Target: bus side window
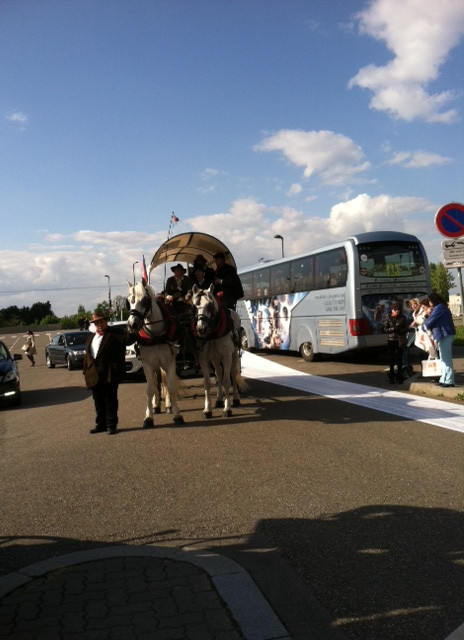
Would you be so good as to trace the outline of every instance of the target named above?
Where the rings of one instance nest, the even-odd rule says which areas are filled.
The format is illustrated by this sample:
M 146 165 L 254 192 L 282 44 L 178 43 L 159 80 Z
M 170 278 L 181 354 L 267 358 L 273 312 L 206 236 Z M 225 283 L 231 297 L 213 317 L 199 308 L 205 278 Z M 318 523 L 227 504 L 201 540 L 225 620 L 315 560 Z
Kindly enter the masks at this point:
M 255 287 L 256 297 L 267 297 L 269 294 L 269 277 L 270 271 L 268 267 L 260 269 L 255 272 Z
M 274 265 L 270 269 L 270 295 L 286 294 L 290 292 L 290 268 L 289 263 Z
M 346 253 L 344 249 L 335 251 L 328 255 L 333 258 L 333 261 L 330 261 L 330 276 L 329 287 L 333 287 L 346 286 L 347 268 Z
M 305 257 L 294 260 L 290 263 L 290 292 L 310 291 L 313 287 L 313 280 L 312 257 Z
M 253 283 L 254 279 L 253 276 L 253 272 L 248 272 L 250 273 L 245 273 L 240 275 L 240 277 L 244 293 L 244 299 L 252 299 L 255 295 Z

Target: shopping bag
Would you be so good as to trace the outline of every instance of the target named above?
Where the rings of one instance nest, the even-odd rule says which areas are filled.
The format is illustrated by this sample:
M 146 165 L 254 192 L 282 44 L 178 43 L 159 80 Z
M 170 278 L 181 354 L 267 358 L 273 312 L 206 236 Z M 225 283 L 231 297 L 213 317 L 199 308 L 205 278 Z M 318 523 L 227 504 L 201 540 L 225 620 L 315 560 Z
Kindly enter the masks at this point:
M 435 342 L 433 338 L 430 333 L 419 328 L 415 333 L 415 338 L 414 342 L 415 346 L 427 352 L 431 358 L 437 358 L 437 350 Z
M 421 364 L 422 366 L 422 377 L 436 377 L 441 376 L 442 370 L 442 361 L 438 358 L 434 358 L 430 357 L 426 360 L 423 360 Z

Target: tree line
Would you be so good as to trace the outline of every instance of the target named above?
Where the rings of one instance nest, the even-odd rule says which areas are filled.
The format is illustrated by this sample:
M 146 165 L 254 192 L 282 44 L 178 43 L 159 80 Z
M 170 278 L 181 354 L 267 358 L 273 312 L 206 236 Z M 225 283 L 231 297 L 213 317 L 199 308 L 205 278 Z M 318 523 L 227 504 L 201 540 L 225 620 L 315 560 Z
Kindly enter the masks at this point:
M 88 311 L 80 304 L 76 314 L 59 318 L 53 312 L 50 301 L 34 303 L 31 307 L 24 306 L 20 308 L 14 305 L 0 310 L 0 327 L 36 325 L 60 324 L 63 329 L 77 328 L 81 319 L 86 318 L 90 320 L 92 311 Z M 455 285 L 454 277 L 449 270 L 445 269 L 442 263 L 429 263 L 432 290 L 439 294 L 447 301 L 449 300 L 449 292 Z M 111 312 L 115 319 L 127 319 L 127 313 L 123 296 L 117 296 L 114 301 L 114 307 Z M 96 310 L 102 311 L 109 316 L 110 312 L 107 300 L 103 301 L 97 305 Z

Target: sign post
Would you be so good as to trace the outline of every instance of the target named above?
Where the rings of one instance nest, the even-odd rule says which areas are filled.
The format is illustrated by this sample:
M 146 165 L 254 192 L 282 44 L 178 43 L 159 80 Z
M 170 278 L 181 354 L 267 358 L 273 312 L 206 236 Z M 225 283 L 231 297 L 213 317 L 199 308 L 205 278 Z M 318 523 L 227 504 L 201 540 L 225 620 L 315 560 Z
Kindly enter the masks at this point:
M 447 240 L 442 242 L 443 258 L 443 263 L 446 269 L 457 268 L 460 288 L 461 302 L 461 314 L 464 322 L 464 295 L 462 274 L 461 269 L 464 265 L 464 204 L 454 202 L 442 206 L 437 212 L 435 216 L 435 223 L 441 234 L 454 240 Z

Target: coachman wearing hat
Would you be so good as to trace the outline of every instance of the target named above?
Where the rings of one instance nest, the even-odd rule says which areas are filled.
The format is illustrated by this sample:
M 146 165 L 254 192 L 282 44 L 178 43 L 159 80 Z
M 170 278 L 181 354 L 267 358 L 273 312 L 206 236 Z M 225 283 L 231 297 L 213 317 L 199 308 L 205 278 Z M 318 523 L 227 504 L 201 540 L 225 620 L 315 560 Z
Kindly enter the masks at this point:
M 108 326 L 107 319 L 102 312 L 96 311 L 93 315 L 91 320 L 95 327 L 95 334 L 86 340 L 83 372 L 87 388 L 92 391 L 96 414 L 96 426 L 89 431 L 92 434 L 106 431 L 110 436 L 117 432 L 118 416 L 118 386 L 125 374 L 125 345 L 134 343 L 137 337 L 127 330 L 121 333 L 120 328 Z
M 192 282 L 190 277 L 186 275 L 186 269 L 179 263 L 171 268 L 171 271 L 175 274 L 167 279 L 165 291 L 166 293 L 166 300 L 172 304 L 175 310 L 181 313 L 185 310 L 185 303 L 191 296 Z
M 218 252 L 213 257 L 216 263 L 215 277 L 214 281 L 215 289 L 215 295 L 221 294 L 224 303 L 227 307 L 235 310 L 237 300 L 243 297 L 244 294 L 241 281 L 234 266 L 227 263 L 223 252 Z

